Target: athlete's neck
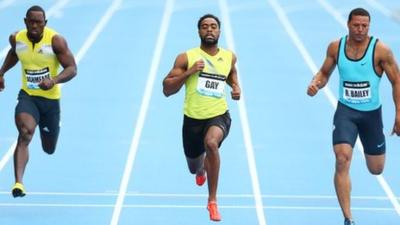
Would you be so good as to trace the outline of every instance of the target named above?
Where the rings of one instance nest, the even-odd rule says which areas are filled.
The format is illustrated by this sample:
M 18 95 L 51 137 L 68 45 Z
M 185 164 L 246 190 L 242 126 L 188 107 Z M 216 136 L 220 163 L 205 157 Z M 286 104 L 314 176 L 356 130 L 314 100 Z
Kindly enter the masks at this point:
M 362 40 L 358 40 L 354 38 L 351 38 L 349 37 L 346 44 L 346 52 L 349 57 L 353 59 L 358 59 L 364 55 L 370 41 L 370 37 L 368 36 Z
M 43 34 L 39 35 L 41 36 L 36 36 L 36 37 L 31 35 L 31 34 L 28 33 L 27 36 L 28 38 L 32 43 L 33 44 L 39 43 L 42 39 L 43 38 Z
M 367 46 L 370 40 L 370 36 L 368 36 L 361 40 L 358 40 L 354 38 L 348 37 L 347 44 L 352 47 L 355 48 L 362 48 L 366 46 L 366 44 Z

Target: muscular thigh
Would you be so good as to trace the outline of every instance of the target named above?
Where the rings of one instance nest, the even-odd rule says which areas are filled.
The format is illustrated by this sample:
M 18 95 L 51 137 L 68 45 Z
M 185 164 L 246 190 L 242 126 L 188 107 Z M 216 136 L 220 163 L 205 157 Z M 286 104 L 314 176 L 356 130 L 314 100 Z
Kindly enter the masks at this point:
M 218 140 L 220 146 L 225 138 L 228 136 L 230 130 L 231 122 L 231 118 L 229 113 L 228 111 L 223 114 L 213 118 L 207 121 L 205 130 L 206 129 L 207 135 L 206 133 L 206 138 L 214 138 Z
M 34 122 L 34 126 L 39 123 L 40 119 L 40 111 L 33 98 L 27 94 L 22 90 L 21 90 L 18 96 L 18 102 L 15 109 L 15 113 L 16 123 L 17 127 L 23 126 L 25 124 L 21 124 L 25 121 L 30 121 L 33 117 L 35 124 Z

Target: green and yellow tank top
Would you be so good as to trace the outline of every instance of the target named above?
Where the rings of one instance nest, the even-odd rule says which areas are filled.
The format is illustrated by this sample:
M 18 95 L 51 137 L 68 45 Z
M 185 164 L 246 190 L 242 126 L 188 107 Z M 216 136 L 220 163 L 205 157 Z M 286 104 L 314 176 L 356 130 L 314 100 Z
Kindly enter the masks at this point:
M 59 99 L 61 95 L 60 85 L 56 84 L 52 89 L 46 91 L 39 88 L 38 84 L 44 79 L 58 76 L 59 62 L 52 48 L 52 37 L 57 34 L 55 31 L 49 28 L 45 27 L 42 39 L 37 43 L 33 44 L 28 38 L 26 29 L 19 31 L 16 35 L 16 45 L 15 49 L 22 68 L 22 89 L 32 96 L 39 96 L 51 99 Z
M 185 85 L 186 90 L 185 94 L 184 113 L 188 117 L 196 119 L 208 119 L 225 113 L 228 109 L 228 108 L 225 96 L 225 90 L 226 80 L 231 70 L 233 53 L 220 47 L 218 53 L 214 56 L 210 56 L 199 47 L 188 50 L 186 53 L 188 60 L 188 68 L 192 67 L 194 63 L 200 59 L 204 60 L 205 66 L 203 70 L 192 75 L 186 80 Z

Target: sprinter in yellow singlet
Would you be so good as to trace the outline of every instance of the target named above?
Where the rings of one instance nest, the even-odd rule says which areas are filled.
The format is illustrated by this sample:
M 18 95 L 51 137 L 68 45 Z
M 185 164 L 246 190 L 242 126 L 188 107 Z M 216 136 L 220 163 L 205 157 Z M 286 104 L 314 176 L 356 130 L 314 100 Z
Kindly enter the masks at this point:
M 4 89 L 5 85 L 4 80 L 4 74 L 19 62 L 21 63 L 22 71 L 22 87 L 18 96 L 18 103 L 15 110 L 15 123 L 19 132 L 17 144 L 14 154 L 14 162 L 15 184 L 12 190 L 13 197 L 21 197 L 25 196 L 25 191 L 22 179 L 29 156 L 28 150 L 28 146 L 33 136 L 36 126 L 39 125 L 42 145 L 43 150 L 49 154 L 53 154 L 55 150 L 59 132 L 60 116 L 60 106 L 59 101 L 61 93 L 59 84 L 66 82 L 73 78 L 77 72 L 76 64 L 73 56 L 64 38 L 51 29 L 46 27 L 47 21 L 45 15 L 45 11 L 39 6 L 32 6 L 27 11 L 25 21 L 26 28 L 11 35 L 9 39 L 11 47 L 0 70 L 0 92 Z M 60 72 L 58 71 L 60 63 L 63 68 Z
M 225 85 L 227 84 L 232 88 L 231 95 L 232 99 L 239 100 L 241 92 L 237 77 L 237 72 L 235 67 L 236 59 L 235 55 L 230 51 L 218 47 L 218 41 L 220 34 L 220 22 L 218 18 L 210 14 L 206 14 L 199 19 L 198 24 L 198 30 L 201 41 L 200 47 L 191 49 L 177 56 L 174 66 L 163 81 L 163 91 L 166 97 L 177 93 L 184 84 L 186 88 L 184 107 L 184 119 L 182 132 L 184 151 L 190 172 L 196 175 L 196 184 L 200 186 L 204 184 L 208 177 L 208 188 L 209 194 L 207 207 L 211 220 L 216 221 L 220 221 L 221 217 L 218 211 L 216 197 L 220 165 L 219 148 L 229 132 L 231 121 L 225 96 Z

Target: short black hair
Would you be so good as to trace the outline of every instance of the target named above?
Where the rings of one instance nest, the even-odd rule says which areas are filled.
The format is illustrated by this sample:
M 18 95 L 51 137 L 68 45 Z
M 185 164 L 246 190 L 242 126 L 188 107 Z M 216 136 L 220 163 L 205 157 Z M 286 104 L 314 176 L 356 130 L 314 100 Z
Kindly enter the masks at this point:
M 211 18 L 215 20 L 216 20 L 217 23 L 219 28 L 221 27 L 221 24 L 219 18 L 212 14 L 207 14 L 203 15 L 198 21 L 198 22 L 197 26 L 199 30 L 201 26 L 201 22 L 205 19 L 207 18 Z
M 26 13 L 26 17 L 28 17 L 28 14 L 33 11 L 38 11 L 43 13 L 44 19 L 46 19 L 46 17 L 45 12 L 43 8 L 37 5 L 33 5 L 35 6 L 32 6 L 28 9 Z
M 357 8 L 353 9 L 350 13 L 348 18 L 348 22 L 350 22 L 353 16 L 367 16 L 369 18 L 369 22 L 371 20 L 369 12 L 363 8 Z

